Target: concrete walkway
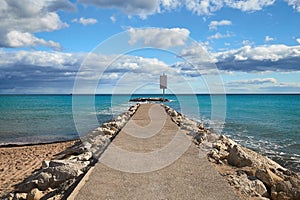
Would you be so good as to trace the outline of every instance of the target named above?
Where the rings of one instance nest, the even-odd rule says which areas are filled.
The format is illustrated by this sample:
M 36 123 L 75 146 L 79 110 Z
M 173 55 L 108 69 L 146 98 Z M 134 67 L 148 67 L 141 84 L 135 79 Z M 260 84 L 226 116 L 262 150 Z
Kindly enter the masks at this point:
M 199 151 L 186 137 L 176 124 L 172 122 L 170 118 L 159 104 L 142 104 L 135 114 L 117 136 L 90 173 L 88 179 L 83 181 L 86 183 L 80 188 L 76 188 L 77 192 L 76 200 L 99 199 L 152 199 L 188 199 L 219 200 L 217 199 L 235 200 L 239 199 L 234 193 L 227 183 L 218 173 L 205 157 L 199 157 Z

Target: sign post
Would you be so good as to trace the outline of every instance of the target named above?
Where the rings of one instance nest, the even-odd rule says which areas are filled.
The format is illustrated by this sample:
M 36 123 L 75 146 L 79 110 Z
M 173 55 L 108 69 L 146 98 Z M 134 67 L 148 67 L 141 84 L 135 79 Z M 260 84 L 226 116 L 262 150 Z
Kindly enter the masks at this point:
M 165 96 L 164 98 L 165 94 L 165 90 L 167 87 L 167 75 L 164 74 L 160 76 L 160 89 L 164 90 L 163 91 L 163 102 L 165 102 Z

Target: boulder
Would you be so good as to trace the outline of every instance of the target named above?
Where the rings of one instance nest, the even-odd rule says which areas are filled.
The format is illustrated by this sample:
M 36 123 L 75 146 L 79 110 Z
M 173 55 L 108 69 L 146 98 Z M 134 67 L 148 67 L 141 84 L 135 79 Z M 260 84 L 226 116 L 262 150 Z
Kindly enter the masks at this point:
M 230 183 L 243 194 L 245 194 L 249 197 L 262 196 L 268 196 L 267 190 L 265 186 L 260 180 L 256 179 L 249 179 L 249 178 L 245 173 L 241 172 L 242 173 L 232 174 L 231 176 Z
M 15 200 L 26 200 L 27 198 L 27 193 L 15 193 L 13 197 L 10 199 Z
M 73 157 L 72 159 L 75 159 L 77 161 L 89 161 L 92 157 L 92 153 L 90 152 L 86 152 L 84 153 Z
M 51 183 L 50 185 L 51 181 L 52 175 L 48 173 L 42 172 L 37 176 L 36 180 L 37 178 L 37 182 L 36 184 L 38 189 L 43 191 L 50 187 Z
M 206 134 L 203 132 L 197 132 L 197 133 L 193 138 L 194 143 L 198 145 L 202 143 L 206 138 Z
M 300 199 L 300 195 L 299 184 L 298 186 L 294 186 L 290 181 L 284 180 L 286 181 L 281 181 L 277 183 L 272 187 L 271 191 L 271 195 L 273 199 L 294 199 L 296 200 Z
M 72 155 L 78 155 L 83 153 L 86 152 L 86 149 L 84 145 L 83 146 L 81 142 L 79 142 L 77 143 L 58 154 L 53 157 L 53 159 L 63 159 L 68 157 Z
M 34 177 L 29 177 L 29 180 L 23 182 L 17 185 L 17 190 L 18 192 L 27 193 L 31 191 L 31 190 L 37 186 L 37 180 L 34 180 Z
M 102 127 L 97 130 L 101 131 L 104 135 L 113 135 L 116 133 L 112 130 L 107 128 Z
M 243 151 L 242 147 L 238 145 L 234 145 L 234 147 L 230 150 L 227 160 L 228 158 L 228 163 L 234 166 L 239 167 L 251 166 L 252 164 L 253 163 L 251 158 Z
M 271 191 L 271 199 L 274 200 L 297 200 L 299 199 L 294 199 L 291 194 L 289 194 L 282 192 L 277 192 L 273 191 L 272 193 Z
M 264 169 L 258 169 L 255 174 L 256 177 L 264 183 L 267 187 L 272 188 L 272 186 L 273 186 L 277 183 L 283 181 L 283 179 L 271 171 L 270 169 L 266 168 Z
M 262 196 L 264 196 L 268 195 L 267 189 L 266 188 L 262 181 L 261 181 L 257 179 L 250 182 L 250 187 L 258 194 Z
M 49 165 L 50 161 L 44 160 L 42 162 L 42 168 L 44 169 L 49 167 Z
M 32 189 L 27 195 L 27 200 L 40 200 L 42 198 L 43 194 L 43 193 L 36 188 Z
M 47 173 L 48 173 L 52 174 L 52 178 L 49 183 L 44 183 L 49 185 L 49 187 L 54 188 L 58 187 L 59 185 L 67 180 L 78 177 L 79 175 L 83 174 L 83 171 L 79 169 L 73 168 L 67 167 L 69 166 L 58 166 L 56 167 L 51 167 L 47 169 Z

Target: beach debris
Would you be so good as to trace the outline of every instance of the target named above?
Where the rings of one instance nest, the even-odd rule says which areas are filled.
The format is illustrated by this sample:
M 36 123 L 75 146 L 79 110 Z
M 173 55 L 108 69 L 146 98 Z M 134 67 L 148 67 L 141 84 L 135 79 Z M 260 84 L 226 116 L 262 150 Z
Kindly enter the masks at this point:
M 34 200 L 43 198 L 44 199 L 62 199 L 67 192 L 67 191 L 71 189 L 73 185 L 77 183 L 97 160 L 112 140 L 125 125 L 138 108 L 140 104 L 135 105 L 130 107 L 127 112 L 121 114 L 115 118 L 103 124 L 92 132 L 81 138 L 81 142 L 78 142 L 64 151 L 56 155 L 50 160 L 44 160 L 42 163 L 42 167 L 21 183 L 16 186 L 16 191 L 8 194 L 0 198 L 1 199 L 27 199 Z

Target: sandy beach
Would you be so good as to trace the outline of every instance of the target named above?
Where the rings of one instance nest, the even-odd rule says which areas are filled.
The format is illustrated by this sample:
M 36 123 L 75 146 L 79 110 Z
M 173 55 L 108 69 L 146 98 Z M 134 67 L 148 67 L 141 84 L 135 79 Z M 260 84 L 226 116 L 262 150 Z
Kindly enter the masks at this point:
M 40 168 L 43 160 L 48 160 L 56 154 L 62 151 L 73 144 L 77 141 L 69 141 L 67 142 L 62 142 L 47 144 L 28 145 L 12 147 L 0 147 L 0 197 L 6 194 L 14 189 L 15 184 L 19 183 L 27 177 L 31 175 L 35 170 Z

